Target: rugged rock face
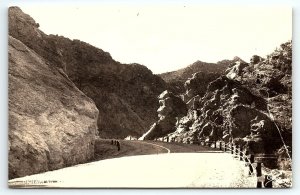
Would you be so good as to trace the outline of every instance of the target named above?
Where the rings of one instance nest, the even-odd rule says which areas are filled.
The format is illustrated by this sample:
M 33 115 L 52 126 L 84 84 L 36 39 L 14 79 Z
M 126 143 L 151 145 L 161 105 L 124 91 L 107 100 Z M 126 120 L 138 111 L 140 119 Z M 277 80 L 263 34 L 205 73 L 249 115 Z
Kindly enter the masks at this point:
M 249 119 L 256 114 L 251 115 L 249 111 L 245 111 L 237 106 L 242 105 L 246 108 L 250 108 L 257 113 L 264 112 L 267 108 L 266 103 L 264 99 L 256 97 L 248 90 L 240 85 L 239 82 L 226 78 L 228 77 L 223 76 L 210 83 L 206 93 L 202 98 L 198 98 L 194 104 L 194 106 L 189 108 L 189 115 L 185 117 L 179 122 L 176 133 L 172 135 L 173 137 L 176 135 L 183 138 L 188 137 L 190 141 L 195 141 L 200 139 L 217 140 L 223 137 L 230 135 L 234 137 L 242 137 L 250 133 Z M 183 135 L 182 134 L 184 128 L 188 132 Z
M 268 103 L 268 109 L 270 117 L 279 125 L 283 132 L 291 132 L 292 130 L 292 76 L 291 72 L 292 68 L 292 45 L 291 41 L 281 44 L 280 48 L 275 50 L 274 52 L 267 56 L 267 58 L 255 64 L 251 63 L 243 71 L 243 78 L 241 82 L 244 86 L 251 90 L 252 93 L 258 96 L 266 99 Z
M 97 123 L 98 111 L 93 101 L 78 89 L 69 79 L 63 70 L 50 65 L 50 64 L 35 52 L 13 37 L 9 37 L 9 179 L 19 177 L 60 168 L 80 163 L 88 162 L 94 155 L 94 143 L 97 130 Z
M 156 119 L 156 109 L 159 105 L 155 98 L 166 88 L 165 83 L 160 77 L 153 75 L 151 71 L 144 66 L 137 64 L 122 64 L 112 59 L 110 54 L 87 43 L 77 40 L 71 40 L 62 36 L 52 35 L 47 35 L 38 29 L 39 25 L 28 15 L 24 14 L 18 7 L 11 7 L 9 10 L 9 34 L 20 40 L 42 57 L 50 64 L 63 69 L 76 86 L 95 102 L 99 111 L 99 115 L 98 124 L 100 136 L 109 138 L 113 137 L 118 138 L 124 138 L 128 135 L 137 136 L 141 136 Z
M 151 126 L 150 130 L 143 135 L 140 139 L 141 140 L 149 140 L 164 136 L 174 131 L 175 129 L 175 125 L 177 121 L 178 118 L 183 116 L 186 115 L 187 109 L 185 104 L 180 98 L 176 96 L 172 93 L 166 90 L 161 94 L 158 96 L 160 106 L 157 111 L 158 113 L 159 120 Z
M 193 97 L 198 96 L 202 96 L 205 94 L 207 87 L 208 84 L 213 80 L 214 80 L 219 77 L 219 74 L 215 73 L 209 73 L 211 72 L 206 73 L 199 71 L 201 72 L 194 73 L 192 77 L 187 80 L 184 84 L 184 85 L 186 92 L 183 97 L 183 100 L 186 102 L 190 101 Z
M 203 93 L 205 86 L 200 79 L 196 79 L 198 73 L 194 75 L 191 79 L 187 80 L 185 86 L 187 92 L 183 97 L 189 109 L 187 115 L 178 120 L 175 126 L 176 130 L 166 136 L 169 140 L 187 143 L 202 140 L 212 141 L 219 140 L 232 141 L 241 144 L 251 143 L 249 146 L 254 153 L 276 153 L 276 150 L 282 147 L 283 143 L 280 138 L 279 131 L 285 141 L 291 148 L 291 130 L 292 99 L 291 91 L 292 87 L 291 80 L 291 42 L 287 42 L 265 59 L 255 55 L 251 59 L 249 64 L 239 60 L 231 64 L 224 74 L 210 83 L 206 84 L 207 90 Z

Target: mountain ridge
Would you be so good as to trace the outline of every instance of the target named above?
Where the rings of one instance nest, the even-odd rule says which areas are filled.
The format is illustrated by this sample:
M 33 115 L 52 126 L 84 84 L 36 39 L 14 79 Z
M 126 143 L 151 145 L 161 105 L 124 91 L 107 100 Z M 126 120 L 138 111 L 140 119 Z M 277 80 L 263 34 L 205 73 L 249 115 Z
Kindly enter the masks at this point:
M 235 57 L 231 60 L 227 60 L 227 59 L 219 61 L 216 63 L 210 63 L 204 62 L 199 60 L 183 68 L 176 70 L 164 73 L 158 74 L 169 86 L 169 90 L 170 90 L 176 93 L 182 93 L 185 91 L 184 87 L 184 83 L 190 78 L 191 78 L 193 74 L 199 72 L 203 72 L 207 74 L 213 74 L 219 76 L 229 67 L 229 65 L 234 63 L 238 61 L 244 62 L 243 60 L 238 57 Z M 212 77 L 210 81 L 212 81 L 217 78 L 216 77 Z
M 50 64 L 58 68 L 62 68 L 68 77 L 74 82 L 77 87 L 95 101 L 99 111 L 99 118 L 98 125 L 100 135 L 107 137 L 124 138 L 131 134 L 135 136 L 141 135 L 155 119 L 156 115 L 156 108 L 158 104 L 155 99 L 165 88 L 165 82 L 159 77 L 155 75 L 145 66 L 137 64 L 123 64 L 113 59 L 109 53 L 77 39 L 72 40 L 59 35 L 47 35 L 39 29 L 39 24 L 34 21 L 34 19 L 27 14 L 23 13 L 21 9 L 17 7 L 9 7 L 9 34 L 18 39 L 45 59 Z M 101 123 L 100 119 L 106 121 Z M 119 124 L 128 124 L 123 126 Z

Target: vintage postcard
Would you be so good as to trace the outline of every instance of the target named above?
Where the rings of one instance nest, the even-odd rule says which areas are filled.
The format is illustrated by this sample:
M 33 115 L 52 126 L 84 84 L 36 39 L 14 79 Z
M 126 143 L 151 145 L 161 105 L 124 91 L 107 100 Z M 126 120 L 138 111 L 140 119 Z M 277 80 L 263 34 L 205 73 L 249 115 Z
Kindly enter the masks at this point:
M 288 188 L 292 186 L 292 7 L 254 7 L 205 5 L 193 3 L 102 3 L 94 4 L 12 5 L 8 8 L 9 40 L 8 44 L 9 78 L 9 157 L 8 161 L 9 175 L 8 184 L 10 188 Z

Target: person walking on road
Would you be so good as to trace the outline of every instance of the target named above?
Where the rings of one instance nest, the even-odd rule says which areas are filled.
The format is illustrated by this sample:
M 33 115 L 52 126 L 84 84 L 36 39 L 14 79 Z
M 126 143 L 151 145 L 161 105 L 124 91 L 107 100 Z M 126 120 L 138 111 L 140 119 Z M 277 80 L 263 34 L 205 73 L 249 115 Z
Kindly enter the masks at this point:
M 120 143 L 121 142 L 117 141 L 117 147 L 119 152 L 121 148 L 120 147 Z

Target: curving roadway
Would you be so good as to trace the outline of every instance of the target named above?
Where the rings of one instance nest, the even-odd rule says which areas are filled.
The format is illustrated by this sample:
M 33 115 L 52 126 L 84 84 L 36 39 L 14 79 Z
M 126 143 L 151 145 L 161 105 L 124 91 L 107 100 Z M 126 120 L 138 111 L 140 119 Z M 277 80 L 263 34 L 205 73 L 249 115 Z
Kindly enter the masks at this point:
M 190 153 L 173 153 L 172 148 L 178 152 L 179 148 L 184 148 L 184 145 L 171 143 L 145 142 L 141 143 L 161 148 L 169 153 L 166 153 L 125 157 L 103 160 L 74 166 L 61 169 L 15 179 L 9 181 L 9 186 L 13 188 L 23 187 L 28 188 L 66 188 L 159 188 L 251 188 L 256 188 L 256 177 L 248 176 L 247 168 L 242 162 L 234 158 L 229 154 L 210 149 L 208 152 L 196 153 L 200 146 L 185 146 L 193 148 Z

